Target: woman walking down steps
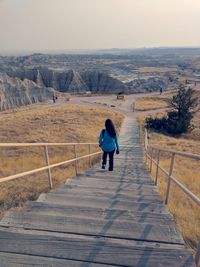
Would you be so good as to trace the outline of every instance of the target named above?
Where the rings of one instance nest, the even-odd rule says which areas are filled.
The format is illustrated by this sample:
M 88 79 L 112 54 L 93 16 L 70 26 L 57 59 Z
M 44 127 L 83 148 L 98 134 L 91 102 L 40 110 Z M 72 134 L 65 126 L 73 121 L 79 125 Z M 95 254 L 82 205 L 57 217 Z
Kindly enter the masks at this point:
M 113 120 L 107 119 L 105 122 L 105 129 L 103 129 L 100 133 L 99 141 L 99 145 L 102 149 L 103 150 L 102 163 L 102 169 L 105 169 L 107 160 L 107 155 L 109 155 L 109 171 L 113 171 L 114 159 L 114 154 L 116 149 L 116 154 L 119 154 L 119 150 L 118 137 L 115 127 L 112 121 Z

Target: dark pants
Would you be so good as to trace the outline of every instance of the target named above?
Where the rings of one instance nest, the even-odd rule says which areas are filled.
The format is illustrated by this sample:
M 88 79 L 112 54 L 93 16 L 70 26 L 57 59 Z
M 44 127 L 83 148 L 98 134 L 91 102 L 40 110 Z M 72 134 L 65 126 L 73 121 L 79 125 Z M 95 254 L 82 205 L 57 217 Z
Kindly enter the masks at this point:
M 112 171 L 113 169 L 113 162 L 114 154 L 115 150 L 114 150 L 110 152 L 105 152 L 104 150 L 102 160 L 102 165 L 106 165 L 107 159 L 107 155 L 109 155 L 109 171 Z

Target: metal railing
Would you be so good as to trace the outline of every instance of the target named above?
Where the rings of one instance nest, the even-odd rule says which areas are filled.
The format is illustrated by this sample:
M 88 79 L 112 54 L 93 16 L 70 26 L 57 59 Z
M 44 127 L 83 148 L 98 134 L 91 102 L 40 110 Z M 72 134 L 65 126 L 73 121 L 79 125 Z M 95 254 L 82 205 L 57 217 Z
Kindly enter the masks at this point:
M 165 203 L 167 206 L 169 199 L 169 197 L 171 182 L 173 182 L 190 198 L 199 206 L 200 206 L 200 198 L 199 198 L 195 195 L 181 183 L 173 176 L 173 172 L 175 157 L 178 155 L 183 157 L 188 158 L 199 160 L 200 160 L 200 155 L 190 153 L 186 153 L 172 150 L 169 150 L 161 148 L 150 146 L 149 147 L 148 140 L 148 134 L 146 128 L 145 131 L 145 139 L 144 143 L 145 147 L 145 163 L 147 164 L 149 158 L 150 162 L 150 172 L 152 172 L 153 162 L 156 166 L 156 170 L 155 185 L 157 185 L 158 177 L 159 170 L 160 170 L 168 177 L 166 194 L 165 199 Z M 171 155 L 170 162 L 170 166 L 169 171 L 165 170 L 160 164 L 160 154 L 161 152 L 168 153 Z M 153 158 L 153 153 L 157 151 L 157 156 L 155 161 Z
M 91 162 L 91 158 L 98 155 L 102 153 L 101 151 L 96 151 L 98 152 L 91 153 L 91 146 L 93 145 L 97 146 L 99 144 L 95 143 L 0 143 L 0 148 L 16 147 L 43 147 L 44 149 L 44 154 L 46 165 L 46 166 L 35 169 L 29 171 L 23 172 L 16 174 L 0 178 L 0 183 L 6 182 L 9 181 L 29 175 L 41 172 L 47 170 L 48 174 L 49 186 L 51 188 L 53 188 L 51 169 L 57 167 L 67 164 L 75 162 L 75 168 L 76 176 L 78 173 L 78 161 L 87 158 L 89 158 L 89 166 L 91 167 L 92 163 Z M 57 162 L 59 163 L 50 164 L 49 155 L 49 151 L 48 147 L 55 147 L 58 146 L 63 146 L 61 147 L 69 146 L 73 146 L 74 158 L 69 160 L 63 161 Z M 79 145 L 84 145 L 88 146 L 88 148 L 89 154 L 83 156 L 77 157 L 77 146 Z

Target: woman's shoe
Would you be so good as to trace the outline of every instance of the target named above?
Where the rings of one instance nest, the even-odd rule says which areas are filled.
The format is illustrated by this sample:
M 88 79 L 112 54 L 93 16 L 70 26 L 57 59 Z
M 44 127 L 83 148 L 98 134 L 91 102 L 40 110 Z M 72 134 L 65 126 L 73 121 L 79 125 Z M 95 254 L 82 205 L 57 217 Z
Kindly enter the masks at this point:
M 105 165 L 102 165 L 102 169 L 105 169 Z

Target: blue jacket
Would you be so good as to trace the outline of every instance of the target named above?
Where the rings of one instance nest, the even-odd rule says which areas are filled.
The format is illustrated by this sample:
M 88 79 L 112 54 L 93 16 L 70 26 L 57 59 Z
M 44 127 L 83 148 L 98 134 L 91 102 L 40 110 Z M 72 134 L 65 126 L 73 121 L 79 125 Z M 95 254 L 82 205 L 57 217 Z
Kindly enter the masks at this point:
M 101 145 L 102 150 L 106 152 L 110 152 L 116 149 L 117 150 L 119 151 L 118 137 L 116 133 L 116 136 L 114 138 L 109 135 L 106 129 L 104 132 L 104 138 L 103 135 L 103 129 L 100 133 L 99 142 L 100 147 Z

